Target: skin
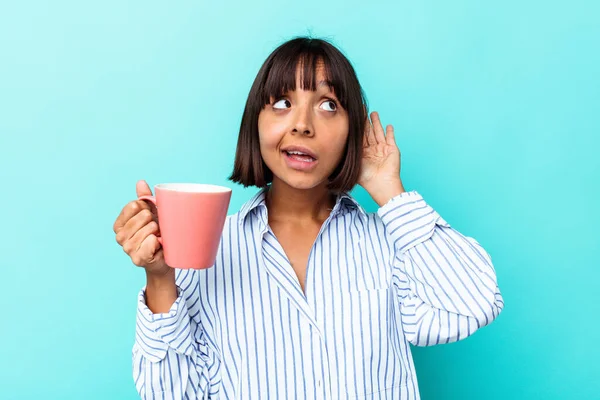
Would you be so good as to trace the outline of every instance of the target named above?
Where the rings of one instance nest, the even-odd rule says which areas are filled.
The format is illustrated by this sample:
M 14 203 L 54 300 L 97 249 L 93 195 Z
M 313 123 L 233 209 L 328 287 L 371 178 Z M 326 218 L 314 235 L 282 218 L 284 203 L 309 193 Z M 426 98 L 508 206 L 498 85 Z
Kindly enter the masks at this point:
M 266 200 L 270 227 L 281 244 L 294 270 L 303 291 L 305 287 L 306 269 L 309 254 L 315 239 L 323 223 L 327 218 L 335 203 L 335 196 L 326 189 L 327 178 L 335 169 L 342 158 L 349 131 L 348 114 L 341 106 L 338 99 L 325 82 L 325 76 L 321 68 L 317 68 L 317 91 L 300 90 L 300 74 L 296 76 L 296 90 L 279 99 L 274 99 L 259 113 L 258 124 L 259 138 L 261 153 L 265 163 L 273 173 L 273 180 Z M 300 171 L 288 167 L 282 149 L 291 145 L 299 145 L 307 147 L 316 155 L 317 161 L 316 167 L 309 171 Z
M 273 180 L 266 199 L 270 226 L 284 249 L 295 272 L 302 290 L 305 291 L 306 269 L 309 253 L 321 227 L 335 204 L 335 196 L 326 189 L 327 180 L 341 159 L 348 135 L 348 115 L 326 85 L 319 85 L 315 92 L 301 90 L 297 75 L 297 90 L 287 93 L 283 99 L 273 99 L 259 114 L 259 137 L 261 153 L 266 164 L 273 173 Z M 159 229 L 156 211 L 153 206 L 144 201 L 134 200 L 123 208 L 113 226 L 117 241 L 135 264 L 145 269 L 147 278 L 146 301 L 149 308 L 155 313 L 168 312 L 177 297 L 174 269 L 166 265 L 158 239 Z M 364 137 L 360 176 L 358 182 L 371 196 L 380 207 L 405 190 L 400 178 L 400 152 L 395 142 L 393 127 L 389 124 L 384 132 L 378 113 L 373 112 L 367 124 Z M 282 148 L 291 145 L 304 145 L 316 153 L 318 161 L 316 167 L 309 172 L 294 170 L 286 165 Z M 152 194 L 146 181 L 139 181 L 136 186 L 137 196 Z M 324 80 L 322 71 L 317 69 L 317 82 Z
M 175 283 L 175 270 L 165 263 L 163 251 L 157 237 L 159 230 L 157 212 L 155 207 L 146 201 L 134 200 L 123 207 L 113 226 L 117 241 L 135 265 L 145 269 L 147 279 L 146 292 L 147 307 L 155 313 L 168 312 L 170 308 L 177 298 L 177 289 Z M 136 182 L 136 192 L 138 197 L 152 194 L 151 189 L 144 180 Z

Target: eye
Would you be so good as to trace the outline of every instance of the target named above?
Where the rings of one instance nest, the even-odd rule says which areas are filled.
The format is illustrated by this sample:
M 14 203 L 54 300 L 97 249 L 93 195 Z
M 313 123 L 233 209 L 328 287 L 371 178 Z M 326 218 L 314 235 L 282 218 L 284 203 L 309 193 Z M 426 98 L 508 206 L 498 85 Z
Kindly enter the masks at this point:
M 275 109 L 283 109 L 291 107 L 291 103 L 289 100 L 285 99 L 281 99 L 273 103 L 272 107 Z
M 328 100 L 327 100 L 321 104 L 321 108 L 325 109 L 327 111 L 336 111 L 337 109 L 337 105 L 335 101 L 330 99 Z M 323 108 L 324 107 L 326 108 Z

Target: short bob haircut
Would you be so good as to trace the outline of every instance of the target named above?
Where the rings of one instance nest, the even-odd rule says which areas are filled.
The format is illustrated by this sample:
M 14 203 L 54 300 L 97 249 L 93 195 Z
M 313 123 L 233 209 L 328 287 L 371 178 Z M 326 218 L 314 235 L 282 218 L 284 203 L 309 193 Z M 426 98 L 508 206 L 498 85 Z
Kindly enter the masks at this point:
M 252 186 L 263 188 L 273 181 L 273 173 L 265 164 L 260 151 L 258 128 L 258 116 L 262 109 L 271 102 L 271 97 L 278 98 L 290 91 L 296 90 L 296 69 L 301 68 L 301 84 L 303 90 L 316 91 L 316 70 L 319 65 L 323 66 L 326 80 L 348 115 L 349 121 L 349 131 L 345 149 L 340 163 L 328 178 L 327 188 L 333 192 L 348 192 L 355 186 L 359 177 L 362 155 L 364 130 L 367 119 L 367 109 L 365 96 L 351 63 L 338 49 L 326 40 L 303 37 L 297 37 L 282 44 L 271 53 L 260 69 L 250 90 L 242 118 L 238 139 L 233 171 L 228 179 L 245 187 Z

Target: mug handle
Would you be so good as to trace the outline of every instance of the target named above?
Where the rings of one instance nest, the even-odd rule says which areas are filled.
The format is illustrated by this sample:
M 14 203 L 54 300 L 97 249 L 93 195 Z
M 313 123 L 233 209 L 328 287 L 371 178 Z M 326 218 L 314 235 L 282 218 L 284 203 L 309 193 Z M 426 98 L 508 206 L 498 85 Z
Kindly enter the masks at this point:
M 143 195 L 138 198 L 138 200 L 142 200 L 147 201 L 151 203 L 156 207 L 156 197 L 152 195 Z M 162 238 L 161 236 L 157 236 L 157 238 L 162 247 L 163 244 Z

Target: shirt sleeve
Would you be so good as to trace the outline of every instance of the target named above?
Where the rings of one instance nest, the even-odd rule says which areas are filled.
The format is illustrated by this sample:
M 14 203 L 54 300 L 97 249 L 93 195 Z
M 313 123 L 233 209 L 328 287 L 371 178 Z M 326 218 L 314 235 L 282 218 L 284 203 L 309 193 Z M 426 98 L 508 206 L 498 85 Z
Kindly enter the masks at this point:
M 176 270 L 176 279 L 178 297 L 168 312 L 155 314 L 147 307 L 145 299 L 145 288 L 140 291 L 138 298 L 135 341 L 132 352 L 133 364 L 133 376 L 137 391 L 143 399 L 163 398 L 167 399 L 202 398 L 207 395 L 217 396 L 220 385 L 220 364 L 216 349 L 211 348 L 206 339 L 204 330 L 200 321 L 198 283 L 196 271 Z
M 458 341 L 471 335 L 478 329 L 489 324 L 499 315 L 504 305 L 497 283 L 497 278 L 490 256 L 475 239 L 463 235 L 454 229 L 416 192 L 412 191 L 400 194 L 378 209 L 377 213 L 384 225 L 387 239 L 393 248 L 393 283 L 397 290 L 401 311 L 402 329 L 409 342 L 417 346 L 427 346 Z

